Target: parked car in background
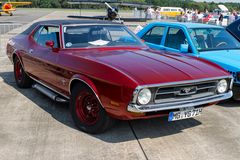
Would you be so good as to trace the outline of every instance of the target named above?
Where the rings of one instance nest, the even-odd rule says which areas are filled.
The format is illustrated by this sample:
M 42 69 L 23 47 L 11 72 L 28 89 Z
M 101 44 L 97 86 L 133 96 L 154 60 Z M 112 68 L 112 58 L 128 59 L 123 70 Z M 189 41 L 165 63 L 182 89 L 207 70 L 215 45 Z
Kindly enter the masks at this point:
M 179 7 L 158 7 L 159 13 L 162 17 L 176 17 L 184 14 L 184 9 L 183 9 Z
M 198 21 L 198 22 L 205 23 L 210 23 L 208 22 L 213 23 L 214 23 L 216 19 L 215 18 L 212 14 L 204 14 L 203 18 L 199 20 Z
M 240 42 L 240 19 L 237 20 L 226 27 L 226 30 L 231 34 Z
M 174 53 L 153 50 L 148 47 L 124 25 L 107 21 L 95 21 L 51 20 L 53 21 L 43 21 L 35 23 L 22 33 L 10 39 L 7 45 L 7 55 L 14 65 L 14 73 L 17 86 L 21 88 L 33 87 L 54 100 L 60 102 L 70 102 L 70 111 L 73 119 L 77 127 L 83 131 L 90 133 L 100 133 L 112 126 L 114 119 L 126 120 L 150 118 L 164 116 L 168 116 L 169 121 L 184 119 L 200 115 L 202 111 L 202 107 L 208 106 L 229 98 L 232 96 L 232 76 L 227 72 L 218 66 L 205 60 Z
M 211 15 L 211 16 L 208 20 L 206 24 L 220 25 L 219 24 L 219 15 Z
M 228 24 L 228 20 L 229 16 L 227 16 L 227 15 L 223 17 L 223 20 L 220 24 L 219 19 L 219 15 L 213 14 L 204 14 L 204 17 L 203 18 L 198 20 L 199 23 L 203 23 L 207 24 L 216 25 L 227 26 Z
M 147 45 L 154 49 L 161 50 L 165 50 L 173 52 L 179 52 L 183 54 L 202 58 L 213 62 L 217 64 L 233 75 L 234 79 L 234 85 L 233 89 L 234 95 L 234 99 L 240 99 L 240 43 L 228 32 L 222 27 L 218 26 L 204 24 L 194 23 L 176 23 L 154 22 L 144 27 L 140 32 L 136 33 L 140 38 L 144 40 Z M 232 33 L 239 36 L 237 29 L 235 29 Z M 230 24 L 229 28 L 232 28 Z

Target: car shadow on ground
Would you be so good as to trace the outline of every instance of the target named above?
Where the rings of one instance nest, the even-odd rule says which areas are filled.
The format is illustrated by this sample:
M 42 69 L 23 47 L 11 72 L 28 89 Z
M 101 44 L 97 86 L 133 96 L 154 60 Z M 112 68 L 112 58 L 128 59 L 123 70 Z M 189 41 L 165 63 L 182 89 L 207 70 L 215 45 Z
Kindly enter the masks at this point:
M 167 117 L 160 117 L 162 118 L 157 118 L 144 120 L 122 121 L 117 122 L 114 127 L 104 133 L 96 135 L 88 135 L 97 138 L 108 143 L 115 143 L 128 141 L 135 140 L 136 136 L 139 139 L 150 138 L 157 138 L 171 135 L 180 133 L 184 131 L 184 129 L 192 128 L 197 126 L 201 124 L 201 122 L 197 120 L 193 119 L 189 119 L 173 122 L 168 122 Z M 58 103 L 53 101 L 44 95 L 34 89 L 20 89 L 15 85 L 14 77 L 12 72 L 1 72 L 0 76 L 4 81 L 4 83 L 15 89 L 39 107 L 51 115 L 55 119 L 65 125 L 74 129 L 77 129 L 74 124 L 70 115 L 68 107 L 68 103 Z
M 238 100 L 228 99 L 230 100 L 226 100 L 217 104 L 219 106 L 229 108 L 239 107 L 239 105 L 240 101 Z

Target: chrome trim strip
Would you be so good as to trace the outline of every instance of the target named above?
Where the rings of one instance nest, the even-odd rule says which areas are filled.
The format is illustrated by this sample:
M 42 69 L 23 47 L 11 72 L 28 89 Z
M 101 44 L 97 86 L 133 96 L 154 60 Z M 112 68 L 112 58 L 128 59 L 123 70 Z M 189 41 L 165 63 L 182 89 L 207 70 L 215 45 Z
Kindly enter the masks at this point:
M 230 89 L 232 90 L 234 82 L 234 78 L 232 78 L 230 84 Z
M 191 83 L 197 83 L 207 81 L 216 80 L 227 79 L 227 78 L 231 79 L 234 77 L 230 76 L 220 76 L 222 77 L 207 78 L 200 79 L 194 80 L 181 81 L 173 82 L 162 83 L 158 84 L 142 85 L 137 87 L 136 89 L 148 88 L 157 87 L 166 86 L 179 85 Z
M 49 89 L 58 94 L 64 97 L 64 98 L 71 99 L 69 97 L 63 94 L 48 86 L 42 82 L 38 80 L 37 80 L 34 78 L 30 76 L 29 77 L 38 83 Z
M 199 90 L 209 89 L 216 88 L 216 86 L 208 86 L 210 87 L 206 87 L 196 88 Z
M 127 108 L 128 111 L 130 112 L 141 113 L 152 112 L 168 110 L 174 109 L 178 109 L 188 107 L 194 107 L 203 105 L 220 101 L 231 98 L 234 92 L 230 91 L 229 92 L 224 94 L 211 96 L 203 98 L 190 101 L 180 101 L 178 104 L 174 103 L 156 104 L 151 105 L 141 106 L 134 104 L 129 104 Z
M 115 22 L 111 23 L 102 24 L 94 23 L 89 23 L 79 24 L 77 23 L 73 24 L 75 23 L 71 24 L 65 24 L 61 26 L 75 26 L 73 27 L 78 26 L 94 26 L 92 25 L 97 26 L 102 26 L 102 25 L 106 26 L 110 25 L 108 26 L 123 26 L 125 25 L 118 23 L 113 23 Z M 99 22 L 103 22 L 105 21 L 101 21 Z M 107 20 L 106 22 L 108 22 Z
M 69 85 L 69 92 L 71 95 L 71 84 L 73 80 L 78 80 L 86 84 L 93 92 L 97 98 L 102 107 L 104 108 L 104 107 L 99 97 L 89 84 L 85 81 L 79 78 L 74 78 L 70 80 Z
M 176 94 L 180 92 L 179 90 L 172 90 L 174 91 L 163 92 L 159 92 L 157 91 L 155 95 L 157 96 L 158 95 L 172 94 Z M 210 87 L 205 87 L 199 88 L 201 87 L 198 88 L 197 86 L 196 91 L 204 90 L 205 89 L 209 89 L 216 88 L 216 86 L 208 86 Z M 194 93 L 190 93 L 188 94 L 192 94 Z M 186 93 L 185 95 L 187 95 Z M 186 87 L 187 89 L 187 86 Z
M 189 102 L 196 100 L 209 96 L 211 96 L 218 95 L 214 92 L 207 92 L 203 93 L 195 94 L 185 97 L 179 98 L 179 99 L 175 97 L 168 98 L 158 99 L 155 98 L 154 103 L 156 104 L 160 104 L 161 106 L 161 103 L 171 103 L 171 104 L 175 103 L 177 104 L 182 102 L 191 101 Z

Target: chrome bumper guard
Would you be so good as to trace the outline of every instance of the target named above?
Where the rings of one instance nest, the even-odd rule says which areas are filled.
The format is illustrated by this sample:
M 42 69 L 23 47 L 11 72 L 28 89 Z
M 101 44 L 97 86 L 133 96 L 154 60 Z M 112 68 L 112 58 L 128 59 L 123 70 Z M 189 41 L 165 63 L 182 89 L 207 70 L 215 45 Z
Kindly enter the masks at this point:
M 206 97 L 194 99 L 193 100 L 173 102 L 168 103 L 168 102 L 163 103 L 155 104 L 144 105 L 140 106 L 136 104 L 129 104 L 127 110 L 130 112 L 140 113 L 151 112 L 162 111 L 167 110 L 178 109 L 182 108 L 199 106 L 224 100 L 231 98 L 233 96 L 233 92 L 231 91 L 228 92 L 224 94 L 220 94 Z

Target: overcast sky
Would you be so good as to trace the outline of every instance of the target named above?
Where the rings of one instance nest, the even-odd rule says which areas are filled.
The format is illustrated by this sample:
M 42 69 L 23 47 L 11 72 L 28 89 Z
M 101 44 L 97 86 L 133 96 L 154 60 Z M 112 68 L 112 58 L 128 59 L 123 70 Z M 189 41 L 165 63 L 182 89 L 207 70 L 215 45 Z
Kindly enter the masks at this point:
M 194 0 L 200 2 L 206 1 L 209 2 L 215 1 L 213 2 L 236 2 L 240 3 L 240 0 Z

